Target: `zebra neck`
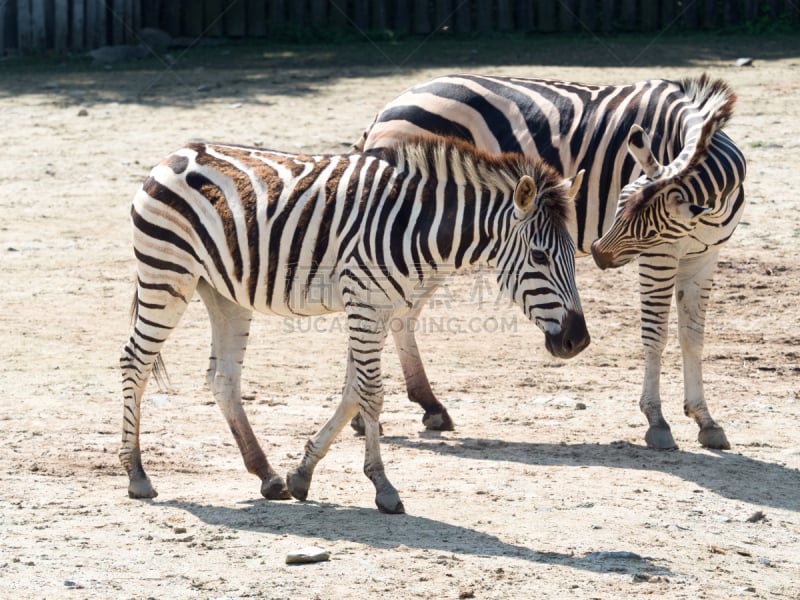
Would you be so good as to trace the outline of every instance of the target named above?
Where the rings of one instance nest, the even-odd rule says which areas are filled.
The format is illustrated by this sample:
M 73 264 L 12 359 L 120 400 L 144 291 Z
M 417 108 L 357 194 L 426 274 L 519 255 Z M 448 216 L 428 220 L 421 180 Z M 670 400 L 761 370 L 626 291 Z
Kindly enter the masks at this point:
M 508 232 L 513 211 L 513 188 L 502 188 L 470 183 L 457 184 L 451 181 L 436 183 L 433 201 L 436 205 L 439 218 L 436 237 L 436 243 L 441 267 L 451 271 L 455 271 L 476 266 L 495 266 L 498 252 Z

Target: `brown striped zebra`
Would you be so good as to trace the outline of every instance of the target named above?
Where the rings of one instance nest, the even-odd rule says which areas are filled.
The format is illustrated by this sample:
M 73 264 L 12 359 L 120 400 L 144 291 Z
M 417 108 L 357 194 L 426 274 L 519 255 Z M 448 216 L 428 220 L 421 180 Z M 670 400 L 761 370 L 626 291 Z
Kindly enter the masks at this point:
M 206 305 L 213 335 L 207 380 L 238 444 L 247 470 L 262 478 L 261 494 L 270 499 L 306 498 L 314 469 L 344 425 L 358 412 L 365 423 L 365 474 L 374 483 L 378 509 L 395 514 L 404 510 L 400 497 L 386 476 L 379 449 L 379 418 L 383 401 L 381 353 L 390 320 L 414 319 L 427 299 L 451 272 L 477 265 L 495 266 L 499 286 L 544 333 L 548 350 L 556 356 L 571 357 L 590 343 L 574 279 L 574 243 L 569 233 L 574 217 L 573 199 L 582 179 L 564 180 L 552 168 L 517 154 L 492 156 L 462 143 L 436 139 L 416 139 L 384 153 L 304 156 L 231 145 L 193 143 L 174 152 L 153 169 L 134 198 L 131 212 L 137 271 L 134 328 L 122 354 L 124 413 L 120 459 L 129 476 L 129 496 L 151 498 L 157 494 L 142 466 L 139 442 L 141 395 L 164 342 L 177 325 L 195 290 Z M 345 312 L 348 331 L 348 361 L 342 401 L 331 418 L 306 445 L 303 459 L 284 481 L 273 469 L 258 443 L 241 404 L 241 369 L 253 311 L 295 317 Z
M 679 81 L 651 80 L 623 86 L 595 85 L 549 80 L 454 74 L 414 86 L 387 103 L 354 148 L 375 150 L 423 133 L 457 137 L 489 152 L 518 152 L 543 160 L 568 176 L 582 170 L 587 174 L 576 199 L 577 217 L 574 231 L 578 256 L 591 254 L 600 268 L 619 267 L 638 258 L 641 305 L 641 331 L 645 365 L 640 407 L 650 425 L 644 439 L 650 447 L 669 449 L 677 446 L 662 412 L 660 386 L 661 358 L 666 344 L 671 300 L 674 295 L 678 316 L 678 336 L 683 356 L 684 412 L 699 425 L 698 439 L 703 446 L 724 449 L 731 447 L 723 430 L 712 418 L 705 399 L 702 364 L 706 310 L 720 247 L 732 236 L 744 210 L 745 159 L 738 147 L 721 129 L 731 117 L 736 96 L 725 82 L 704 76 Z M 423 422 L 431 429 L 453 429 L 452 419 L 432 393 L 412 331 L 399 339 L 409 398 L 424 407 Z

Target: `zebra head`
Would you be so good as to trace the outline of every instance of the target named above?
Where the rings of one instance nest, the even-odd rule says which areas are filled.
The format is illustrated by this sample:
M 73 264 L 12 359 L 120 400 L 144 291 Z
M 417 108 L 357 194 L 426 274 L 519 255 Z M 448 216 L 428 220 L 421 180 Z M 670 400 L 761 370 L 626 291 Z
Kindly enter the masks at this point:
M 501 288 L 545 334 L 545 346 L 550 353 L 561 358 L 570 358 L 585 349 L 590 342 L 575 281 L 575 244 L 569 232 L 568 223 L 575 218 L 574 200 L 583 179 L 583 170 L 570 180 L 562 180 L 556 171 L 539 162 L 534 177 L 523 175 L 517 183 L 513 195 L 514 207 L 508 234 L 498 253 L 498 282 Z
M 628 150 L 644 173 L 639 178 L 625 186 L 621 191 L 616 215 L 611 228 L 591 245 L 592 257 L 601 269 L 620 267 L 635 259 L 643 252 L 659 244 L 674 242 L 688 235 L 695 227 L 701 216 L 710 211 L 710 207 L 693 201 L 697 194 L 692 171 L 693 161 L 688 166 L 683 156 L 667 167 L 659 163 L 652 151 L 649 137 L 639 125 L 633 125 L 628 136 Z

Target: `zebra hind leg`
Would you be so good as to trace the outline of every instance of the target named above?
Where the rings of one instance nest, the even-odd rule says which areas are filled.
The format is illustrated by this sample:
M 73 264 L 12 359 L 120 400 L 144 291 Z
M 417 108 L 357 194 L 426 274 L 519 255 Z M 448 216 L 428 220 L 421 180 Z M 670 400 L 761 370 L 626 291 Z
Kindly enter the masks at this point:
M 266 499 L 283 500 L 291 497 L 283 479 L 272 468 L 256 438 L 241 402 L 241 370 L 249 334 L 252 311 L 226 299 L 202 279 L 198 288 L 198 292 L 206 305 L 211 323 L 212 340 L 207 379 L 216 401 L 222 412 L 237 443 L 247 471 L 261 478 L 261 493 Z
M 138 282 L 132 310 L 134 325 L 132 334 L 124 347 L 120 360 L 124 400 L 123 409 L 122 440 L 119 454 L 120 460 L 129 477 L 128 495 L 132 498 L 155 498 L 157 493 L 145 471 L 142 463 L 139 434 L 140 430 L 141 401 L 148 380 L 154 366 L 158 364 L 160 350 L 170 333 L 177 325 L 186 307 L 195 283 L 190 282 L 180 288 L 167 284 L 145 284 L 140 278 Z M 178 289 L 189 290 L 188 294 L 179 292 Z
M 683 363 L 684 385 L 684 411 L 687 416 L 694 419 L 700 429 L 698 435 L 698 440 L 704 447 L 723 450 L 730 449 L 730 444 L 722 427 L 717 424 L 711 415 L 705 399 L 702 369 L 702 357 L 704 342 L 705 318 L 718 252 L 708 252 L 700 257 L 682 261 L 678 276 L 675 295 L 678 315 L 678 331 Z

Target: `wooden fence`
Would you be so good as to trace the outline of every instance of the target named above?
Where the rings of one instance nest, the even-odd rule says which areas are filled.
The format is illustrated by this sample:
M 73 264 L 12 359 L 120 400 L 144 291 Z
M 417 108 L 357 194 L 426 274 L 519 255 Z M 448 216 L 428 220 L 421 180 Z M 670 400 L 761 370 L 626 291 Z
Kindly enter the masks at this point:
M 0 53 L 23 53 L 81 51 L 102 46 L 138 43 L 138 32 L 144 27 L 163 29 L 174 37 L 202 38 L 209 37 L 277 37 L 304 31 L 390 31 L 398 35 L 439 32 L 480 33 L 496 31 L 542 32 L 583 32 L 653 31 L 663 29 L 715 29 L 746 24 L 764 25 L 773 22 L 796 29 L 800 23 L 800 0 L 0 0 Z

